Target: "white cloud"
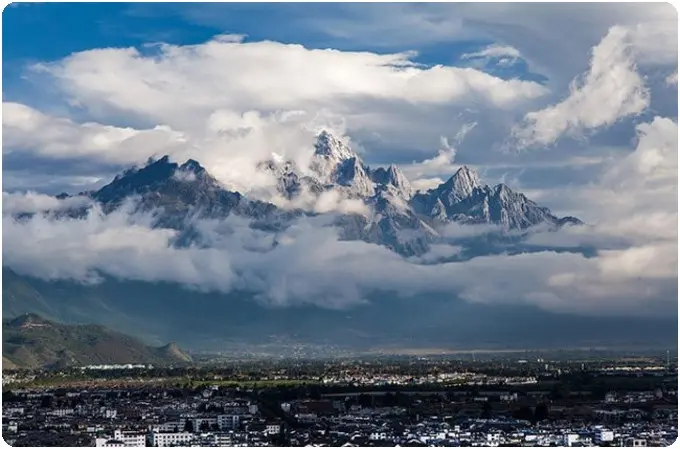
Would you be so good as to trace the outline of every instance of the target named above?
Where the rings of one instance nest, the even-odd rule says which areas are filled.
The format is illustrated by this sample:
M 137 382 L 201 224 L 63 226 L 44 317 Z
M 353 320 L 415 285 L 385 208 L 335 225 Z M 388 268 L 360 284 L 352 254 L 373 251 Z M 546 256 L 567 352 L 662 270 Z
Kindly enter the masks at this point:
M 678 74 L 677 70 L 666 77 L 665 81 L 667 85 L 676 85 L 677 87 L 678 81 Z
M 521 54 L 519 50 L 511 46 L 501 45 L 497 44 L 493 44 L 486 47 L 479 51 L 470 53 L 466 53 L 461 56 L 462 59 L 483 58 L 501 58 L 505 57 L 516 58 L 520 58 Z
M 436 188 L 436 187 L 446 181 L 441 178 L 436 177 L 434 178 L 421 178 L 410 181 L 412 188 L 418 191 L 424 191 Z
M 678 166 L 678 124 L 671 119 L 659 117 L 655 117 L 651 122 L 637 125 L 638 142 L 635 150 L 624 158 L 614 163 L 604 174 L 603 182 L 613 189 L 620 189 L 631 190 L 633 195 L 642 191 L 653 189 L 657 194 L 659 188 L 669 188 L 677 190 Z
M 631 42 L 635 49 L 638 63 L 642 65 L 659 66 L 672 66 L 677 65 L 677 44 L 678 40 L 677 17 L 677 11 L 675 11 L 675 17 L 668 16 L 663 20 L 642 21 L 642 22 L 630 27 Z
M 638 139 L 635 149 L 625 157 L 607 161 L 601 179 L 581 188 L 555 191 L 555 195 L 563 198 L 576 209 L 577 215 L 589 224 L 585 227 L 567 227 L 556 233 L 530 235 L 528 243 L 542 246 L 565 247 L 578 247 L 584 245 L 600 249 L 605 265 L 601 268 L 610 276 L 616 275 L 617 257 L 621 263 L 620 270 L 631 276 L 634 271 L 655 270 L 649 277 L 661 273 L 670 278 L 670 273 L 677 273 L 678 217 L 677 197 L 678 163 L 678 124 L 667 118 L 655 117 L 652 122 L 637 125 Z
M 631 40 L 634 33 L 628 28 L 617 26 L 610 28 L 608 33 L 597 46 L 593 48 L 590 70 L 581 78 L 575 79 L 572 83 L 569 96 L 561 102 L 538 111 L 526 114 L 523 124 L 513 128 L 513 136 L 521 147 L 541 146 L 553 144 L 563 135 L 581 137 L 586 131 L 611 125 L 621 118 L 642 113 L 649 105 L 650 99 L 648 90 L 643 79 L 637 71 L 633 46 Z
M 447 137 L 441 135 L 440 140 L 441 148 L 434 157 L 422 161 L 422 162 L 405 165 L 401 165 L 400 168 L 408 178 L 410 178 L 413 186 L 416 190 L 420 190 L 427 186 L 431 186 L 441 178 L 432 176 L 447 174 L 452 175 L 458 167 L 454 165 L 454 163 L 457 152 L 456 148 L 450 145 Z
M 94 209 L 87 220 L 34 218 L 22 224 L 4 215 L 4 262 L 20 273 L 51 279 L 73 279 L 83 282 L 97 282 L 101 273 L 123 279 L 176 282 L 199 289 L 219 291 L 246 290 L 257 294 L 262 301 L 282 306 L 299 303 L 313 303 L 323 307 L 348 307 L 365 301 L 370 292 L 377 290 L 405 296 L 417 294 L 457 294 L 468 301 L 487 303 L 524 303 L 555 311 L 605 315 L 650 314 L 664 313 L 672 287 L 677 284 L 677 270 L 672 270 L 677 258 L 669 246 L 642 246 L 625 250 L 605 251 L 593 259 L 570 253 L 543 252 L 479 257 L 467 261 L 425 265 L 407 260 L 380 246 L 354 241 L 341 241 L 335 230 L 314 219 L 301 219 L 275 237 L 248 227 L 247 222 L 233 218 L 223 222 L 199 222 L 198 230 L 209 239 L 210 248 L 171 248 L 170 244 L 175 231 L 150 229 L 148 217 L 116 213 L 106 216 Z M 441 244 L 421 261 L 455 255 L 459 249 Z M 272 247 L 273 239 L 280 243 Z
M 237 42 L 233 40 L 214 39 L 203 44 L 180 46 L 162 44 L 157 47 L 157 54 L 146 55 L 133 48 L 123 49 L 99 49 L 75 53 L 60 61 L 35 66 L 35 70 L 50 74 L 73 102 L 95 113 L 106 111 L 131 113 L 140 117 L 180 129 L 190 122 L 201 127 L 202 121 L 216 108 L 243 112 L 252 109 L 263 111 L 280 110 L 316 110 L 321 105 L 331 105 L 340 112 L 347 108 L 347 101 L 363 99 L 438 104 L 475 98 L 503 108 L 512 107 L 515 103 L 542 96 L 548 91 L 537 83 L 514 80 L 505 81 L 477 70 L 443 66 L 421 67 L 412 62 L 410 53 L 383 54 L 314 49 L 268 41 L 256 42 Z
M 21 193 L 15 192 L 13 193 L 3 192 L 2 197 L 2 210 L 3 214 L 33 213 L 47 211 L 57 211 L 90 205 L 92 203 L 90 199 L 84 196 L 76 197 L 69 197 L 62 200 L 52 196 L 42 194 L 35 192 L 30 191 Z
M 341 213 L 350 214 L 358 214 L 366 216 L 370 215 L 370 211 L 364 202 L 358 199 L 351 199 L 343 198 L 341 194 L 336 190 L 330 190 L 322 193 L 316 198 L 315 198 L 314 211 L 318 213 L 324 213 L 336 211 Z
M 164 126 L 157 126 L 151 129 L 142 130 L 110 126 L 91 122 L 79 124 L 67 118 L 49 116 L 23 104 L 3 102 L 2 116 L 3 136 L 3 153 L 7 154 L 14 151 L 27 151 L 55 159 L 83 157 L 109 162 L 133 164 L 144 160 L 151 156 L 171 151 L 186 144 L 186 140 L 183 135 Z

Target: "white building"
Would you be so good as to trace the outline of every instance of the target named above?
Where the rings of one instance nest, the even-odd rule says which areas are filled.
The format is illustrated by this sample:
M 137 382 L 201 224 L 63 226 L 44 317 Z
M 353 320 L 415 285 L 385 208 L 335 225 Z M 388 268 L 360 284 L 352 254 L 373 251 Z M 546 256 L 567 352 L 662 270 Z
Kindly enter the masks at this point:
M 514 393 L 505 393 L 500 395 L 500 400 L 503 402 L 512 402 L 517 401 L 518 397 L 518 395 L 515 391 Z
M 74 414 L 74 409 L 70 408 L 62 408 L 60 409 L 56 409 L 52 411 L 49 412 L 50 415 L 55 416 L 62 417 L 69 416 Z
M 8 416 L 23 415 L 24 413 L 24 408 L 22 407 L 8 407 L 3 409 L 3 414 L 7 415 Z
M 211 435 L 213 444 L 218 447 L 231 446 L 233 445 L 233 443 L 231 435 L 227 433 L 214 433 L 212 434 Z
M 386 440 L 387 438 L 387 433 L 383 431 L 381 432 L 372 432 L 369 436 L 369 440 L 375 441 L 378 440 Z
M 122 443 L 123 446 L 128 447 L 142 447 L 146 446 L 146 439 L 145 435 L 132 431 L 123 431 L 118 429 L 114 431 L 113 438 L 97 438 L 97 447 L 122 447 L 117 443 Z M 101 441 L 102 445 L 99 444 Z
M 194 437 L 192 433 L 186 432 L 167 433 L 157 432 L 152 432 L 150 440 L 151 446 L 158 447 L 163 447 L 174 446 L 190 442 Z
M 155 424 L 148 427 L 151 432 L 176 432 L 183 431 L 185 427 L 185 421 L 172 421 L 167 423 Z
M 490 432 L 486 434 L 486 437 L 487 443 L 492 444 L 496 444 L 496 445 L 500 442 L 501 438 L 501 434 L 498 432 Z
M 269 435 L 275 435 L 279 433 L 281 428 L 282 427 L 278 424 L 267 424 L 265 428 L 265 433 Z
M 614 439 L 614 432 L 610 430 L 603 429 L 599 429 L 595 432 L 594 437 L 594 441 L 597 445 L 603 442 L 612 442 Z
M 126 446 L 135 447 L 139 447 L 146 446 L 146 436 L 145 434 L 132 431 L 124 432 L 126 431 L 116 430 L 114 433 L 114 439 L 124 442 Z
M 570 447 L 574 444 L 579 440 L 579 435 L 575 433 L 567 433 L 562 436 L 562 440 L 561 444 L 564 446 Z

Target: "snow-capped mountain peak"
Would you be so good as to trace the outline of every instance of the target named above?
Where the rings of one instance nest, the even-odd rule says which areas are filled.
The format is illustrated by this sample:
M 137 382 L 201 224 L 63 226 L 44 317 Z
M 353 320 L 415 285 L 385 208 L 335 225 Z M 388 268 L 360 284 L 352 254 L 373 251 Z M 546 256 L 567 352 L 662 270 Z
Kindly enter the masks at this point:
M 454 175 L 445 183 L 438 188 L 448 191 L 450 197 L 456 201 L 459 201 L 470 196 L 474 190 L 474 189 L 482 186 L 478 173 L 474 170 L 464 165 L 458 169 Z
M 411 198 L 413 190 L 410 183 L 404 174 L 395 165 L 391 165 L 386 169 L 381 167 L 371 171 L 371 177 L 374 182 L 383 188 L 391 188 L 395 190 L 399 196 L 407 200 Z
M 318 134 L 314 147 L 315 147 L 315 156 L 318 156 L 335 161 L 336 163 L 353 157 L 357 157 L 356 153 L 343 141 L 337 138 L 328 132 L 324 130 Z
M 349 196 L 367 197 L 372 196 L 375 192 L 374 184 L 369 175 L 367 167 L 364 167 L 361 161 L 358 157 L 352 157 L 339 163 L 331 173 L 330 180 L 333 183 L 345 187 Z
M 389 165 L 388 170 L 389 180 L 392 185 L 396 187 L 401 194 L 406 198 L 410 198 L 412 193 L 412 188 L 410 183 L 402 171 L 398 169 L 395 165 Z

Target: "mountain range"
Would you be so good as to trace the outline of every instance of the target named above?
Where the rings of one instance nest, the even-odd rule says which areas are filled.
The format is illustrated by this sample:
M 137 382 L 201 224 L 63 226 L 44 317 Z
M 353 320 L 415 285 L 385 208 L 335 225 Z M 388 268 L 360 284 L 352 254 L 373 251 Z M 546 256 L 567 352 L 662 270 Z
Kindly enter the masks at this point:
M 417 191 L 397 166 L 370 168 L 344 140 L 322 131 L 316 139 L 310 164 L 306 168 L 279 157 L 261 161 L 257 168 L 270 176 L 277 201 L 227 189 L 197 161 L 173 162 L 167 155 L 121 173 L 101 189 L 75 195 L 59 194 L 58 199 L 81 197 L 90 203 L 42 212 L 55 217 L 85 218 L 92 207 L 99 207 L 106 215 L 118 210 L 125 213 L 152 212 L 152 227 L 178 230 L 172 244 L 179 247 L 209 245 L 198 228 L 205 219 L 220 221 L 230 217 L 243 217 L 253 229 L 276 236 L 301 218 L 325 216 L 343 240 L 358 240 L 385 247 L 405 258 L 421 257 L 441 242 L 460 246 L 462 251 L 429 263 L 493 254 L 525 251 L 524 236 L 534 232 L 550 232 L 565 226 L 583 226 L 579 218 L 558 216 L 503 184 L 486 186 L 474 170 L 463 165 L 444 182 L 431 190 Z M 346 310 L 308 305 L 273 307 L 258 301 L 255 293 L 242 289 L 225 293 L 187 289 L 174 282 L 145 282 L 120 279 L 102 273 L 101 282 L 91 285 L 64 280 L 48 281 L 25 276 L 7 265 L 3 265 L 3 313 L 8 317 L 31 312 L 66 323 L 101 323 L 156 344 L 172 339 L 193 350 L 221 350 L 243 344 L 275 344 L 285 348 L 294 343 L 335 344 L 362 348 L 390 345 L 409 347 L 428 345 L 529 347 L 571 344 L 644 344 L 677 340 L 677 324 L 673 320 L 591 317 L 553 313 L 530 306 L 468 303 L 451 295 L 414 295 L 404 298 L 378 291 L 366 293 L 367 303 Z M 487 231 L 452 237 L 449 228 L 460 225 L 481 225 Z M 348 202 L 352 207 L 318 208 L 318 202 L 330 195 L 334 203 Z M 32 213 L 16 214 L 16 220 L 30 220 Z M 280 242 L 275 238 L 263 245 L 276 245 Z M 585 256 L 592 248 L 578 248 Z M 563 247 L 554 251 L 574 251 Z
M 324 131 L 318 135 L 314 146 L 315 150 L 309 167 L 303 170 L 293 162 L 278 158 L 263 161 L 257 166 L 273 178 L 278 193 L 289 202 L 282 207 L 260 199 L 249 198 L 246 194 L 228 190 L 197 161 L 190 159 L 180 165 L 166 156 L 150 161 L 140 168 L 129 169 L 97 191 L 79 193 L 98 203 L 106 213 L 116 210 L 130 198 L 138 199 L 135 211 L 162 211 L 156 215 L 154 226 L 182 231 L 181 243 L 189 243 L 195 220 L 223 219 L 233 214 L 251 220 L 254 227 L 274 232 L 285 228 L 294 218 L 321 214 L 312 208 L 296 206 L 300 197 L 315 199 L 325 193 L 334 192 L 340 200 L 353 200 L 363 205 L 362 211 L 334 212 L 334 224 L 340 228 L 343 238 L 383 245 L 405 256 L 420 255 L 428 251 L 432 243 L 442 240 L 441 228 L 450 223 L 467 225 L 486 224 L 498 226 L 498 232 L 523 231 L 543 225 L 551 229 L 566 225 L 580 225 L 581 221 L 573 217 L 559 217 L 503 184 L 492 186 L 483 184 L 475 171 L 463 165 L 445 182 L 433 189 L 422 192 L 415 191 L 404 174 L 394 165 L 372 169 L 343 141 Z M 89 206 L 59 212 L 75 216 L 83 216 Z M 58 197 L 65 200 L 70 195 L 62 194 Z

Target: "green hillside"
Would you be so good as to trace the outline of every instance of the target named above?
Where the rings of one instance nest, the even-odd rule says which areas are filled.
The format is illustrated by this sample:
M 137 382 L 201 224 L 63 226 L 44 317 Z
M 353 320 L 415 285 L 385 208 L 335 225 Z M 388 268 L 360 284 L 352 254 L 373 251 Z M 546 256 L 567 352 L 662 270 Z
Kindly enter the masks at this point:
M 178 364 L 190 362 L 191 358 L 174 344 L 158 348 L 147 346 L 135 338 L 116 332 L 99 325 L 66 325 L 47 320 L 35 314 L 24 314 L 10 321 L 3 322 L 3 368 L 30 368 L 64 366 L 78 366 L 94 364 L 112 364 L 139 363 L 159 365 Z

